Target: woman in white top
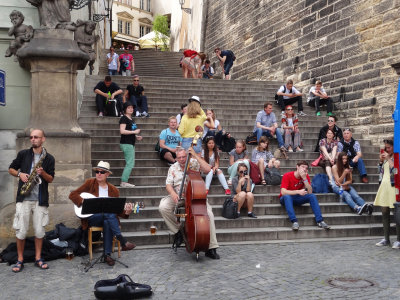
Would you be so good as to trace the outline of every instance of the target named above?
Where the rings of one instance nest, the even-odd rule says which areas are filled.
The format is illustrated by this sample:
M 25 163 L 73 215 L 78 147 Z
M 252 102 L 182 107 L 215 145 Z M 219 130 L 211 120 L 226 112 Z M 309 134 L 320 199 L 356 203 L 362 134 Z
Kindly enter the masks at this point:
M 207 195 L 211 184 L 213 178 L 216 174 L 218 178 L 225 191 L 225 195 L 230 195 L 231 193 L 222 170 L 219 169 L 219 162 L 220 158 L 218 153 L 218 149 L 215 143 L 214 137 L 210 136 L 205 139 L 205 143 L 203 144 L 203 148 L 201 156 L 208 164 L 212 166 L 211 170 L 206 176 L 206 181 L 205 179 L 206 188 Z

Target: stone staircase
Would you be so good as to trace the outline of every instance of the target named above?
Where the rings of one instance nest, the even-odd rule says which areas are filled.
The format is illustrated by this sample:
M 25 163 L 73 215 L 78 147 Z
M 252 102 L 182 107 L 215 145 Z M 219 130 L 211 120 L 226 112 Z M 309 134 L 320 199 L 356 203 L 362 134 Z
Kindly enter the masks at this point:
M 243 139 L 252 131 L 257 112 L 262 109 L 264 102 L 272 99 L 279 82 L 205 80 L 164 77 L 161 69 L 154 69 L 158 76 L 141 76 L 141 83 L 144 87 L 148 98 L 150 118 L 135 118 L 144 140 L 136 143 L 136 162 L 130 181 L 136 185 L 134 189 L 120 188 L 121 196 L 126 197 L 128 201 L 143 201 L 146 206 L 140 213 L 122 221 L 123 234 L 138 245 L 149 247 L 162 246 L 172 242 L 172 237 L 158 211 L 159 200 L 166 195 L 165 184 L 168 166 L 159 159 L 154 147 L 160 132 L 167 127 L 167 117 L 180 113 L 180 104 L 185 103 L 190 96 L 197 95 L 201 98 L 203 108 L 213 108 L 223 127 L 237 139 Z M 328 231 L 317 228 L 310 206 L 306 205 L 295 209 L 301 227 L 298 232 L 293 232 L 285 210 L 279 203 L 278 196 L 280 187 L 276 186 L 256 186 L 254 213 L 259 217 L 256 219 L 242 218 L 234 220 L 228 220 L 221 217 L 222 205 L 226 196 L 218 181 L 212 182 L 208 198 L 214 213 L 219 243 L 261 242 L 281 240 L 328 238 L 358 238 L 382 235 L 381 214 L 376 210 L 372 216 L 359 216 L 351 212 L 347 204 L 339 202 L 338 196 L 334 194 L 317 194 L 324 220 L 333 228 Z M 98 81 L 103 80 L 103 75 L 86 77 L 84 97 L 80 113 L 79 124 L 92 138 L 92 165 L 96 165 L 100 159 L 110 162 L 113 174 L 109 179 L 112 184 L 119 186 L 121 173 L 125 164 L 123 154 L 119 148 L 119 118 L 96 117 L 95 99 L 93 88 Z M 314 160 L 318 155 L 313 152 L 320 127 L 326 124 L 326 117 L 316 117 L 310 107 L 306 107 L 305 111 L 309 116 L 301 117 L 299 122 L 305 153 L 289 153 L 289 160 L 281 160 L 281 174 L 295 169 L 296 162 L 301 159 Z M 360 141 L 370 180 L 370 184 L 361 184 L 357 170 L 354 174 L 354 186 L 361 196 L 369 203 L 373 202 L 378 186 L 378 178 L 376 169 L 378 148 L 357 133 L 353 136 Z M 124 88 L 131 83 L 131 78 L 115 76 L 112 79 Z M 223 152 L 220 165 L 227 177 L 228 155 Z M 155 66 L 157 59 L 165 60 L 171 54 L 163 53 L 165 57 L 156 53 L 153 59 Z M 323 171 L 320 167 L 310 169 L 310 177 Z M 150 235 L 150 228 L 153 224 L 158 228 L 157 235 Z M 277 146 L 276 140 L 272 140 L 270 146 L 274 151 Z M 275 113 L 279 116 L 279 108 L 274 106 Z M 346 122 L 340 121 L 338 126 L 344 126 Z M 253 148 L 248 146 L 249 155 Z
M 133 74 L 139 74 L 140 76 L 169 77 L 182 77 L 182 72 L 179 66 L 179 62 L 182 56 L 182 52 L 164 52 L 147 49 L 149 50 L 130 51 L 129 53 L 133 55 L 135 64 L 135 70 Z M 107 69 L 106 56 L 109 52 L 107 48 L 107 50 L 102 50 L 100 57 L 104 58 L 101 62 L 99 68 L 99 74 L 107 74 Z M 121 50 L 116 50 L 116 53 L 121 54 L 124 52 Z

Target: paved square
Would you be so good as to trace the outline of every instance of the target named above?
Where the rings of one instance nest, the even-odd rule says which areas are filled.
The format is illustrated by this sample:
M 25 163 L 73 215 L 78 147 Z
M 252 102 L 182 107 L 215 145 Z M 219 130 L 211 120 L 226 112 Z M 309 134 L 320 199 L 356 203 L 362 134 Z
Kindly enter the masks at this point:
M 169 249 L 157 249 L 135 250 L 122 253 L 121 261 L 129 265 L 128 269 L 119 264 L 110 267 L 102 263 L 97 265 L 87 273 L 83 272 L 84 266 L 81 262 L 86 262 L 89 257 L 76 257 L 71 261 L 61 259 L 49 262 L 50 270 L 40 270 L 28 262 L 21 273 L 13 274 L 9 265 L 0 264 L 0 279 L 2 283 L 0 299 L 94 299 L 93 286 L 97 280 L 114 278 L 120 274 L 128 274 L 134 281 L 151 285 L 154 293 L 151 299 L 305 299 L 400 299 L 400 280 L 398 276 L 400 251 L 387 247 L 375 247 L 377 240 L 310 242 L 304 243 L 294 242 L 268 244 L 223 246 L 217 251 L 221 256 L 221 260 L 211 260 L 202 253 L 198 262 L 181 247 L 176 255 Z M 327 281 L 334 278 L 364 279 L 372 281 L 375 285 L 367 288 L 360 288 L 358 283 L 350 284 L 351 288 L 345 289 L 331 286 Z

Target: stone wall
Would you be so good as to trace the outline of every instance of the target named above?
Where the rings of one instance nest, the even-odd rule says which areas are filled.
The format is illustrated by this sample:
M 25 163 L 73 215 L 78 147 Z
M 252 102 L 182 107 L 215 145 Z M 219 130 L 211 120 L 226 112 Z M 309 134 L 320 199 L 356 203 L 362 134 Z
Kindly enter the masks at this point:
M 391 116 L 394 109 L 398 81 L 398 77 L 390 65 L 400 61 L 400 0 L 306 0 L 302 1 L 290 0 L 221 0 L 208 2 L 208 10 L 204 48 L 212 58 L 212 62 L 217 62 L 212 52 L 215 47 L 219 47 L 233 50 L 237 58 L 233 70 L 233 79 L 264 80 L 279 80 L 283 82 L 289 78 L 293 79 L 296 86 L 306 93 L 315 80 L 322 80 L 325 88 L 336 103 L 336 112 L 339 118 L 346 118 L 346 123 L 376 142 L 382 138 L 393 134 L 393 124 Z M 268 98 L 273 100 L 273 94 Z

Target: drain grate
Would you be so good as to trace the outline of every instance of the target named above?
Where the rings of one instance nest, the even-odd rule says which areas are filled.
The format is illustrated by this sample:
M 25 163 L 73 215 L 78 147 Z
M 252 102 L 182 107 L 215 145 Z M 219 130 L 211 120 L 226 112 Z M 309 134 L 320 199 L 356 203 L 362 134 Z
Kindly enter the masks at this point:
M 355 289 L 366 288 L 370 287 L 375 286 L 375 283 L 369 280 L 356 278 L 334 278 L 328 280 L 328 284 L 334 287 L 335 287 L 347 290 L 350 289 Z

